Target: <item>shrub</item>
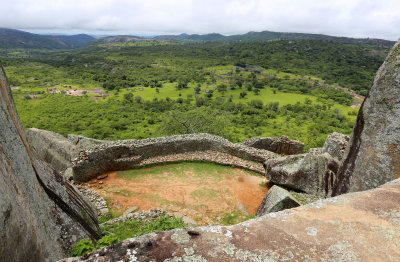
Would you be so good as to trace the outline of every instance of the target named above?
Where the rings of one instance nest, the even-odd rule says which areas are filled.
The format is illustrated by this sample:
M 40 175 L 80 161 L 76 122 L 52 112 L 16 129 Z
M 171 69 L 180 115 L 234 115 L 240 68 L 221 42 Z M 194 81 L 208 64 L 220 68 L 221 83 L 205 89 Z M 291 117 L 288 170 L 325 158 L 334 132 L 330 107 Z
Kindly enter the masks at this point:
M 75 244 L 71 251 L 71 256 L 81 256 L 95 250 L 95 247 L 92 241 L 85 239 L 83 239 L 81 240 Z
M 163 215 L 157 220 L 150 222 L 144 222 L 136 220 L 129 220 L 115 224 L 111 224 L 103 226 L 103 230 L 113 233 L 120 240 L 122 240 L 133 237 L 138 236 L 152 232 L 169 230 L 177 228 L 182 228 L 188 226 L 183 222 L 182 218 L 171 217 Z
M 102 247 L 105 247 L 118 242 L 120 240 L 115 236 L 111 235 L 107 235 L 103 237 L 97 242 L 96 248 L 98 249 Z

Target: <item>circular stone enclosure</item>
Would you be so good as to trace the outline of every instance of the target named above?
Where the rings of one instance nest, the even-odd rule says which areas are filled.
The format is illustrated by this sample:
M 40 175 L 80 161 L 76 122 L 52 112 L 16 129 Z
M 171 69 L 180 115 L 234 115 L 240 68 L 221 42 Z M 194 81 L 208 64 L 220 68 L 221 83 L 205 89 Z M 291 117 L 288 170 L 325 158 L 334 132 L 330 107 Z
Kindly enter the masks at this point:
M 190 217 L 199 225 L 217 224 L 228 225 L 237 223 L 247 219 L 254 215 L 268 189 L 265 185 L 266 179 L 259 174 L 236 167 L 224 166 L 212 163 L 198 162 L 184 162 L 171 164 L 154 166 L 143 168 L 112 172 L 107 173 L 107 177 L 100 180 L 92 180 L 88 183 L 89 187 L 97 192 L 106 199 L 112 212 L 116 215 L 120 215 L 128 208 L 136 206 L 141 210 L 162 209 L 178 217 L 184 215 Z

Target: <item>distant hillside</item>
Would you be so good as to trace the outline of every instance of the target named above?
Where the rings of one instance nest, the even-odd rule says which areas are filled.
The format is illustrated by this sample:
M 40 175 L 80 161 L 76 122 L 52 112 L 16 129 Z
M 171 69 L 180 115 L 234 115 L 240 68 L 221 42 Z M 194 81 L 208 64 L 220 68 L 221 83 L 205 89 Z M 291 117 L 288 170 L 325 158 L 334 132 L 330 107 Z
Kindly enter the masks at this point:
M 380 46 L 391 47 L 394 45 L 395 41 L 384 40 L 380 39 L 366 38 L 357 38 L 339 37 L 320 34 L 292 33 L 277 32 L 265 31 L 260 32 L 249 32 L 245 34 L 240 35 L 224 36 L 220 34 L 208 34 L 200 35 L 194 34 L 190 35 L 186 34 L 174 35 L 161 35 L 154 38 L 160 40 L 165 40 L 181 42 L 206 42 L 210 41 L 225 42 L 257 42 L 275 40 L 284 40 L 313 39 L 328 40 L 348 44 L 368 44 Z
M 95 38 L 89 35 L 85 34 L 79 34 L 75 35 L 60 35 L 54 36 L 54 37 L 59 39 L 66 43 L 69 47 L 79 47 L 84 45 L 94 40 L 95 40 Z
M 119 42 L 138 42 L 151 41 L 155 41 L 154 39 L 150 38 L 146 38 L 135 36 L 122 35 L 119 35 L 115 36 L 111 36 L 99 38 L 96 42 L 114 43 L 114 42 L 118 43 Z
M 41 49 L 65 49 L 77 47 L 81 46 L 95 39 L 90 36 L 82 34 L 69 36 L 65 35 L 56 36 L 40 35 L 13 29 L 0 28 L 0 48 L 18 48 Z
M 185 42 L 189 42 L 194 41 L 192 42 L 207 41 L 214 41 L 225 40 L 226 36 L 220 34 L 214 33 L 210 33 L 212 34 L 206 34 L 202 35 L 194 34 L 188 35 L 190 34 L 170 35 L 163 35 L 154 37 L 154 39 L 163 40 L 174 41 Z

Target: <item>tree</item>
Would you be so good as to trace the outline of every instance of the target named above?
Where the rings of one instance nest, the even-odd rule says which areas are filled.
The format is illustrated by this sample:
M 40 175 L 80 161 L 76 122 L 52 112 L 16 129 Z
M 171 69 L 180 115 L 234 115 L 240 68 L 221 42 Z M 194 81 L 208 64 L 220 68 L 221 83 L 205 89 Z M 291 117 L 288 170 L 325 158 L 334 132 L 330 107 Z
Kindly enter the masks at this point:
M 227 91 L 227 86 L 224 84 L 219 84 L 217 87 L 217 91 L 223 94 L 224 93 Z
M 141 102 L 142 104 L 142 98 L 140 96 L 136 96 L 135 99 L 136 103 L 140 104 Z
M 210 91 L 207 91 L 206 95 L 209 99 L 210 98 L 213 96 L 213 90 L 209 90 Z
M 263 102 L 259 99 L 255 99 L 257 100 L 251 100 L 250 105 L 251 106 L 258 109 L 262 109 L 263 107 Z
M 197 108 L 192 110 L 182 112 L 180 111 L 171 111 L 166 114 L 161 123 L 158 131 L 160 135 L 190 134 L 191 133 L 208 133 L 218 135 L 229 139 L 229 129 L 232 125 L 230 118 L 226 114 L 222 114 L 216 110 L 210 109 Z
M 133 94 L 131 93 L 126 93 L 128 94 L 124 94 L 123 99 L 124 97 L 123 103 L 133 103 Z

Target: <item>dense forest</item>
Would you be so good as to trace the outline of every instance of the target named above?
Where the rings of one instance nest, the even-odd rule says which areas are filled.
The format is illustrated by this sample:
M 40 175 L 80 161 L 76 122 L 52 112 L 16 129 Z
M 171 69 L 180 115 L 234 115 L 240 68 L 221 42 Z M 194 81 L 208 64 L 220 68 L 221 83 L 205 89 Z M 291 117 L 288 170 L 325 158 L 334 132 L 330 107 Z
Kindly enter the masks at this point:
M 234 142 L 239 142 L 250 137 L 287 135 L 293 139 L 298 139 L 306 143 L 306 148 L 321 146 L 327 135 L 334 131 L 350 133 L 357 113 L 355 100 L 356 94 L 365 95 L 377 70 L 389 48 L 374 45 L 348 44 L 322 40 L 285 40 L 241 43 L 233 42 L 180 43 L 165 41 L 109 42 L 99 40 L 75 50 L 0 50 L 0 59 L 5 68 L 12 86 L 16 87 L 13 92 L 18 110 L 25 128 L 34 127 L 51 130 L 64 134 L 73 133 L 101 139 L 115 139 L 142 138 L 183 133 L 206 132 L 220 135 Z M 84 90 L 79 96 L 67 95 L 76 90 Z M 96 87 L 105 91 L 95 94 L 89 91 Z

